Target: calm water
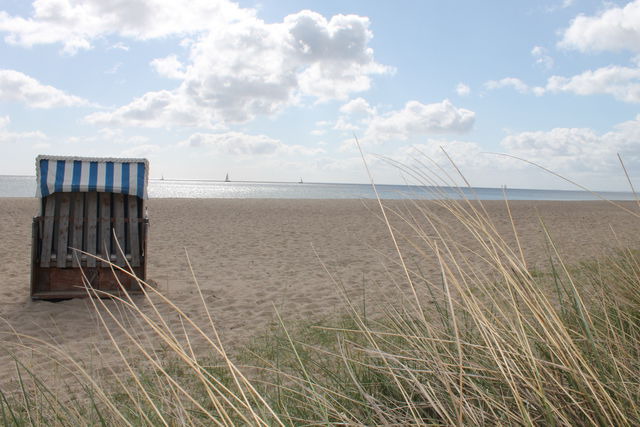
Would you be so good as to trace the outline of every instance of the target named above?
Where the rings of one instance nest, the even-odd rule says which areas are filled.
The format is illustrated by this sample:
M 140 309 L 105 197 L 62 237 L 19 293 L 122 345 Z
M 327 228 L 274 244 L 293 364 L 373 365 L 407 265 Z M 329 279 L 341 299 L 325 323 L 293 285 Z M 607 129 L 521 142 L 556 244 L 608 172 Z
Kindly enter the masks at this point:
M 181 180 L 149 180 L 149 196 L 153 198 L 273 198 L 296 199 L 360 199 L 375 198 L 375 194 L 371 186 L 366 184 L 282 183 L 232 182 Z M 463 196 L 471 199 L 492 200 L 504 200 L 503 189 L 489 188 L 460 189 L 448 187 L 439 188 L 401 185 L 377 185 L 379 196 L 384 199 L 404 199 L 408 198 L 421 199 L 447 198 L 458 199 Z M 510 200 L 597 200 L 597 197 L 587 192 L 578 191 L 507 189 L 507 195 Z M 36 180 L 34 176 L 0 176 L 0 197 L 35 197 Z M 633 194 L 622 192 L 601 192 L 602 197 L 612 200 L 634 200 Z

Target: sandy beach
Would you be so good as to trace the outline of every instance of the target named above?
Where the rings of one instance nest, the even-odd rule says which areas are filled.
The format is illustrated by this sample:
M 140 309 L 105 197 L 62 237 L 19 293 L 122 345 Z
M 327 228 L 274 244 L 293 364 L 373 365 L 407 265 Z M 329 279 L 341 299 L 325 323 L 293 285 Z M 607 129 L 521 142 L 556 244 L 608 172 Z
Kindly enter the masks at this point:
M 148 279 L 156 284 L 158 290 L 180 307 L 198 323 L 206 324 L 206 315 L 187 263 L 186 251 L 206 302 L 224 342 L 230 347 L 241 345 L 251 337 L 264 332 L 274 317 L 274 306 L 288 319 L 311 319 L 334 315 L 345 308 L 335 284 L 340 283 L 352 299 L 365 298 L 373 308 L 391 294 L 395 280 L 402 289 L 403 278 L 394 246 L 375 200 L 153 199 L 148 202 L 151 225 L 148 252 Z M 109 338 L 97 319 L 91 302 L 85 299 L 69 300 L 56 303 L 29 300 L 31 219 L 38 207 L 36 199 L 4 198 L 0 200 L 0 309 L 2 342 L 18 343 L 15 332 L 54 343 L 74 357 L 101 366 L 118 363 L 118 356 L 111 352 Z M 572 263 L 598 256 L 612 248 L 625 245 L 638 246 L 639 221 L 621 209 L 602 202 L 529 202 L 511 202 L 511 212 L 529 267 L 545 270 L 549 256 L 540 220 L 544 221 L 565 260 Z M 415 236 L 415 230 L 392 214 L 394 210 L 416 215 L 420 224 L 418 206 L 436 214 L 452 227 L 449 234 L 473 247 L 472 238 L 441 208 L 430 202 L 385 201 L 398 235 Z M 438 262 L 423 248 L 399 241 L 408 264 L 418 266 L 426 277 L 439 275 Z M 516 249 L 512 228 L 504 202 L 483 202 L 500 234 Z M 9 354 L 0 355 L 0 380 L 4 383 L 14 378 L 15 368 Z M 98 363 L 91 355 L 97 347 L 103 353 Z M 113 329 L 115 340 L 124 339 L 124 333 Z M 625 207 L 638 212 L 635 203 L 623 203 Z M 165 307 L 163 313 L 171 320 L 171 310 Z M 37 355 L 31 354 L 35 365 L 40 363 Z M 147 303 L 141 302 L 144 310 L 151 310 Z

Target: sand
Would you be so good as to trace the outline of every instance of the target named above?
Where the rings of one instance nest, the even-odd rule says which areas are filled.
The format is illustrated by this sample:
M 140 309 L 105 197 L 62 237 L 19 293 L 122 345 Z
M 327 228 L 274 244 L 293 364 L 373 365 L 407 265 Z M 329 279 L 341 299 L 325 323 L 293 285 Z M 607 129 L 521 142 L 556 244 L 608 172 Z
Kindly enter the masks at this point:
M 263 333 L 274 318 L 274 309 L 278 309 L 288 320 L 309 320 L 338 315 L 346 309 L 335 283 L 343 287 L 354 300 L 366 299 L 368 307 L 374 307 L 395 291 L 394 281 L 405 286 L 395 249 L 375 200 L 152 199 L 148 202 L 151 225 L 148 252 L 148 279 L 156 283 L 157 289 L 179 306 L 199 324 L 206 324 L 207 317 L 187 263 L 187 251 L 208 307 L 225 344 L 231 349 L 245 344 L 254 336 Z M 90 301 L 81 298 L 56 303 L 29 300 L 31 219 L 38 209 L 37 199 L 0 198 L 0 335 L 0 346 L 17 351 L 36 367 L 47 368 L 46 361 L 36 353 L 15 349 L 20 340 L 12 335 L 13 331 L 52 343 L 88 366 L 100 368 L 116 366 L 120 363 Z M 639 220 L 622 210 L 602 202 L 511 202 L 512 214 L 530 268 L 546 269 L 548 254 L 540 219 L 544 220 L 564 259 L 571 263 L 599 256 L 613 247 L 630 245 L 638 248 Z M 439 269 L 436 259 L 423 248 L 401 243 L 408 263 L 427 277 L 438 277 Z M 504 202 L 484 202 L 497 227 L 512 247 L 516 247 Z M 452 226 L 452 236 L 473 246 L 472 240 L 464 230 L 431 202 L 417 202 L 432 211 L 440 212 L 446 223 Z M 0 352 L 0 386 L 15 380 L 15 366 L 8 354 Z M 393 219 L 401 234 L 415 235 L 408 225 Z M 176 328 L 180 325 L 167 306 L 160 310 Z M 392 209 L 403 210 L 412 205 L 408 202 L 386 202 Z M 115 340 L 126 342 L 124 333 L 112 327 Z M 150 304 L 138 299 L 144 312 L 151 312 Z M 634 203 L 624 203 L 625 207 L 639 212 Z M 59 372 L 46 370 L 53 380 Z M 115 303 L 107 301 L 107 306 L 115 309 Z M 103 352 L 98 358 L 95 348 Z M 195 347 L 204 348 L 201 341 Z

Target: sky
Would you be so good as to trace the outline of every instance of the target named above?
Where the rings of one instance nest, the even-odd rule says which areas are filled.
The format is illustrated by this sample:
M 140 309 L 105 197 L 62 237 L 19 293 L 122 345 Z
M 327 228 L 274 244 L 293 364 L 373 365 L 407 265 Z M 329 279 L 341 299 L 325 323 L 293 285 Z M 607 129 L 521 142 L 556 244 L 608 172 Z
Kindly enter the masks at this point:
M 458 170 L 472 186 L 559 189 L 576 188 L 544 168 L 594 190 L 629 190 L 629 185 L 617 155 L 621 157 L 634 184 L 640 188 L 640 1 L 557 0 L 521 1 L 341 0 L 267 0 L 234 2 L 223 0 L 0 0 L 0 175 L 34 175 L 37 154 L 103 157 L 148 157 L 153 179 L 223 179 L 227 173 L 234 180 L 367 183 L 367 164 L 377 184 L 463 182 Z

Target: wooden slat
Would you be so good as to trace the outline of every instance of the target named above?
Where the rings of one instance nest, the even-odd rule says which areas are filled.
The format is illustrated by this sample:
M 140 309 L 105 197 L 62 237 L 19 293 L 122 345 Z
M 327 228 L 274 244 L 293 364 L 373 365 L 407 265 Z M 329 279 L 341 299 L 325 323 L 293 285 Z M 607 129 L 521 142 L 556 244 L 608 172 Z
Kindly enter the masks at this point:
M 115 235 L 118 243 L 114 242 L 113 249 L 116 255 L 116 264 L 119 266 L 125 266 L 125 261 L 124 254 L 126 250 L 124 218 L 125 220 L 124 198 L 123 194 L 114 194 L 113 199 L 113 211 Z
M 87 225 L 85 235 L 85 251 L 90 254 L 96 255 L 97 239 L 97 221 L 98 217 L 97 204 L 97 193 L 93 192 L 86 193 L 86 211 Z M 96 267 L 96 259 L 88 255 L 87 260 L 87 267 Z
M 139 233 L 140 225 L 138 221 L 138 198 L 135 196 L 128 196 L 129 231 L 130 252 L 131 258 L 131 263 L 132 267 L 138 267 L 140 264 L 140 256 Z
M 100 205 L 100 239 L 98 243 L 98 251 L 104 260 L 110 260 L 111 244 L 110 245 L 111 238 L 111 193 L 100 193 L 99 197 Z M 100 264 L 104 267 L 108 267 L 110 265 L 104 261 Z
M 58 269 L 66 267 L 66 258 L 68 245 L 69 231 L 70 196 L 68 193 L 61 193 L 59 200 L 59 207 L 58 228 L 57 232 L 58 238 L 56 256 Z
M 34 218 L 32 224 L 32 230 L 31 261 L 30 292 L 32 296 L 37 287 L 36 285 L 37 281 L 37 269 L 36 258 L 38 250 L 37 248 L 39 237 L 39 225 L 40 221 L 36 218 Z
M 79 250 L 83 249 L 84 208 L 84 193 L 74 193 L 73 198 L 73 212 L 72 235 L 72 240 L 71 247 Z M 81 256 L 81 253 L 75 251 L 71 251 L 72 259 L 72 266 L 78 268 L 80 265 L 79 261 Z
M 141 276 L 139 276 L 142 280 L 146 280 L 147 274 L 147 263 L 148 255 L 147 248 L 148 240 L 149 222 L 147 216 L 145 214 L 141 229 L 141 254 L 142 272 Z
M 52 194 L 44 199 L 44 222 L 42 242 L 42 248 L 40 258 L 40 266 L 47 269 L 50 265 L 53 236 L 53 231 L 55 208 L 55 198 Z

